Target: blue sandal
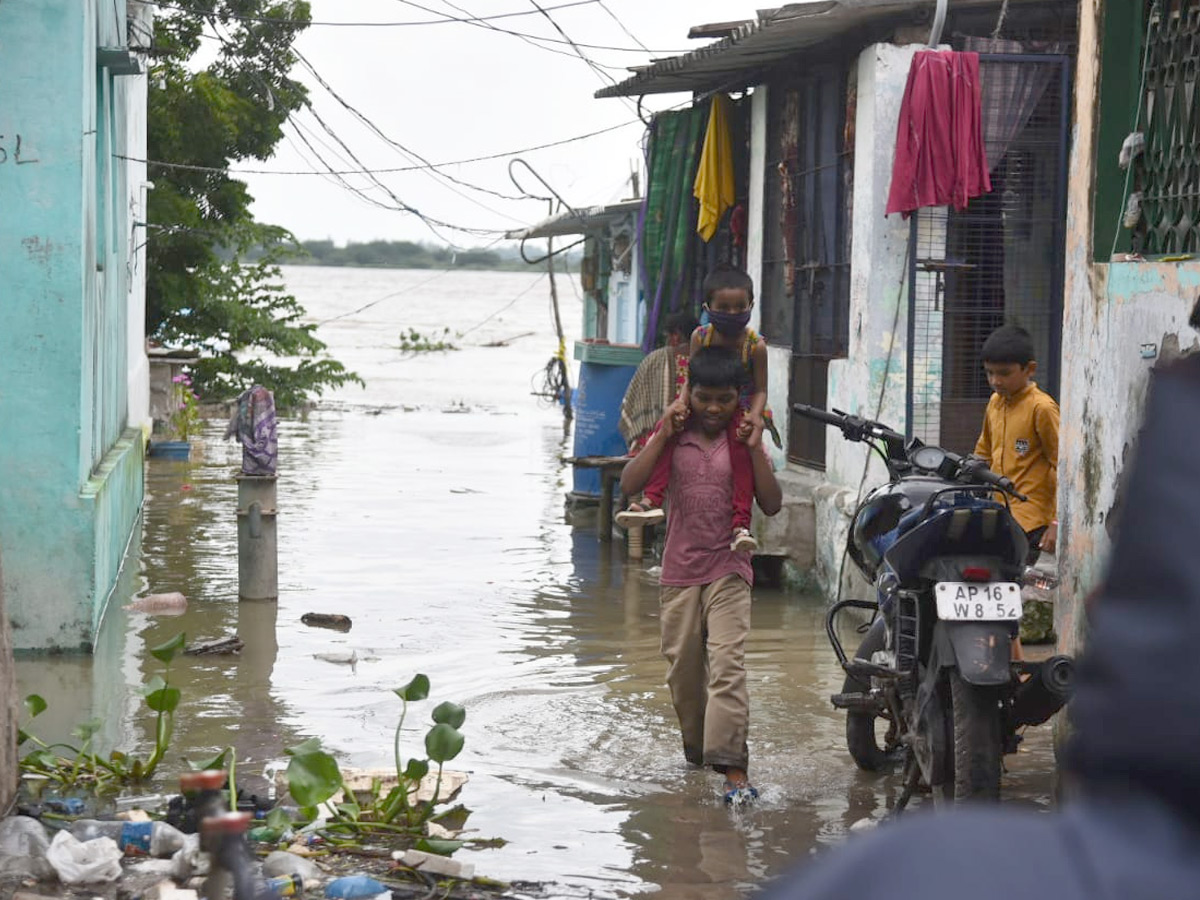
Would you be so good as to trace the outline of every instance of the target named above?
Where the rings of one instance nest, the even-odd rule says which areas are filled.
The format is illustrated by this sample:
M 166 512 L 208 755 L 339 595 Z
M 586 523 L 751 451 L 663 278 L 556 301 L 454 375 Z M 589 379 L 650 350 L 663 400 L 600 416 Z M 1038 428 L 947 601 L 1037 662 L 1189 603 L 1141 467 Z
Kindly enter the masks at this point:
M 747 805 L 758 799 L 759 795 L 757 789 L 748 783 L 739 786 L 728 781 L 724 782 L 724 801 L 727 806 L 735 807 Z

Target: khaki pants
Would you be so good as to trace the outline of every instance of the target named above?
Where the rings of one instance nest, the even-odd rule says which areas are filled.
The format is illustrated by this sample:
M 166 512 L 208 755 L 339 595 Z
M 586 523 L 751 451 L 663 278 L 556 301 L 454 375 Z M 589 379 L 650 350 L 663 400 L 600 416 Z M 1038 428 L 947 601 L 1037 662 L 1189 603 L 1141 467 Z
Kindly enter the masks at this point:
M 667 681 L 681 728 L 685 757 L 694 764 L 746 769 L 748 765 L 747 743 L 749 704 L 744 663 L 744 646 L 750 630 L 751 588 L 740 576 L 730 575 L 708 584 L 683 587 L 662 586 L 660 598 L 661 649 L 669 664 Z

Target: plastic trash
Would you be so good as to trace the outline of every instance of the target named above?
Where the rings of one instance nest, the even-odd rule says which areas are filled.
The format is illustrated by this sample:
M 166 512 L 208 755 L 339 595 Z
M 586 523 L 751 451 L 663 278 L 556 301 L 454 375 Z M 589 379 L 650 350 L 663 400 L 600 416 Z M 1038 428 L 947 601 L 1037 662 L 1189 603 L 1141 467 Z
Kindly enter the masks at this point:
M 127 856 L 152 856 L 158 858 L 170 857 L 185 846 L 185 835 L 173 826 L 161 821 L 143 822 L 130 822 L 84 819 L 74 822 L 68 830 L 73 836 L 84 842 L 103 837 L 110 838 Z
M 393 858 L 402 864 L 415 870 L 435 875 L 464 880 L 473 879 L 475 867 L 473 863 L 465 863 L 440 855 L 413 849 L 405 851 L 397 851 L 392 854 Z
M 35 819 L 25 816 L 14 816 L 0 820 L 0 874 L 45 879 L 54 878 L 55 871 L 45 857 L 50 844 L 45 828 Z
M 323 882 L 322 871 L 309 859 L 287 851 L 276 851 L 271 853 L 263 860 L 262 870 L 265 877 L 279 877 L 293 875 L 299 876 L 306 885 L 312 886 Z
M 355 875 L 337 878 L 330 882 L 325 888 L 325 897 L 330 899 L 339 898 L 346 900 L 391 900 L 391 890 L 377 880 L 365 875 Z
M 62 882 L 66 884 L 74 884 L 116 881 L 121 875 L 121 850 L 111 838 L 102 837 L 82 842 L 68 831 L 60 831 L 55 836 L 46 853 L 46 858 Z
M 133 810 L 141 810 L 149 812 L 154 812 L 166 806 L 170 799 L 167 795 L 161 794 L 121 797 L 114 801 L 116 812 L 123 812 Z
M 298 875 L 286 875 L 267 879 L 266 886 L 273 896 L 277 898 L 296 897 L 303 896 L 306 881 Z
M 188 602 L 186 596 L 179 592 L 170 592 L 159 594 L 152 594 L 141 597 L 135 598 L 124 608 L 128 610 L 148 613 L 167 614 L 180 614 L 186 611 Z

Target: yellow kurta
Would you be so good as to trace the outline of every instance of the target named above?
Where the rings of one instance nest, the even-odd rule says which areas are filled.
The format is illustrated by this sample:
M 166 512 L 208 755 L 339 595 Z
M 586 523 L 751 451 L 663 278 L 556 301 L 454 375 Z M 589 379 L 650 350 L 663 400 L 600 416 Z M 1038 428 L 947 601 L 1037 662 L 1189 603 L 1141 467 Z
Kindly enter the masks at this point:
M 728 109 L 729 101 L 726 95 L 718 93 L 712 99 L 710 114 L 701 155 L 694 183 L 693 194 L 700 204 L 697 226 L 697 231 L 704 241 L 709 241 L 715 234 L 723 214 L 735 202 L 733 156 L 728 120 Z
M 1011 505 L 1013 516 L 1026 532 L 1051 524 L 1057 518 L 1056 505 L 1059 426 L 1059 407 L 1053 398 L 1031 383 L 1019 393 L 1008 400 L 994 393 L 988 403 L 982 429 L 974 453 L 986 461 L 992 470 L 1011 479 L 1018 491 L 1030 498 L 1027 502 L 1013 501 Z

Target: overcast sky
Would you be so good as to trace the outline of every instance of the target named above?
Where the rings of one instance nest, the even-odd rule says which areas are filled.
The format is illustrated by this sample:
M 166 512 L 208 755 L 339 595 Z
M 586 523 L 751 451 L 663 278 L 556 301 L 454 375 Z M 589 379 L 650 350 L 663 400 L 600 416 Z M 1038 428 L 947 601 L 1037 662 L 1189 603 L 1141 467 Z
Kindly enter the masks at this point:
M 628 197 L 631 162 L 640 157 L 643 130 L 631 101 L 593 98 L 593 92 L 608 83 L 564 42 L 534 46 L 520 38 L 477 25 L 445 22 L 401 27 L 342 27 L 314 24 L 298 39 L 297 48 L 329 86 L 390 138 L 435 164 L 521 149 L 627 123 L 623 128 L 563 146 L 520 154 L 574 207 L 599 204 Z M 633 49 L 637 52 L 582 47 L 583 52 L 617 82 L 630 75 L 623 67 L 703 46 L 710 41 L 688 41 L 686 34 L 691 25 L 755 17 L 762 4 L 743 0 L 589 0 L 564 8 L 572 0 L 536 0 L 573 42 Z M 300 239 L 441 241 L 416 215 L 376 207 L 325 177 L 306 175 L 246 175 L 260 220 L 290 228 Z M 377 176 L 402 203 L 443 222 L 468 228 L 509 229 L 544 219 L 548 207 L 544 201 L 503 199 L 414 171 Z M 311 0 L 313 22 L 403 22 L 532 11 L 531 15 L 491 20 L 492 26 L 563 41 L 563 35 L 526 0 Z M 301 66 L 294 73 L 309 86 L 315 111 L 367 168 L 403 167 L 414 162 L 352 115 Z M 359 168 L 307 110 L 295 116 L 272 161 L 240 166 L 289 171 L 320 169 L 305 138 L 333 165 L 346 169 Z M 508 158 L 444 167 L 454 178 L 507 195 L 519 193 L 508 178 Z M 439 235 L 462 246 L 485 246 L 494 238 L 438 228 Z M 397 201 L 362 177 L 348 177 L 353 184 L 389 207 Z M 661 109 L 688 101 L 687 93 L 647 97 L 646 109 Z M 540 186 L 523 171 L 522 184 L 540 193 Z

